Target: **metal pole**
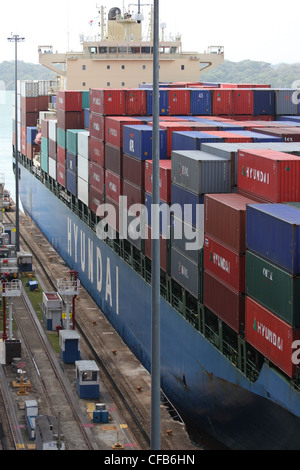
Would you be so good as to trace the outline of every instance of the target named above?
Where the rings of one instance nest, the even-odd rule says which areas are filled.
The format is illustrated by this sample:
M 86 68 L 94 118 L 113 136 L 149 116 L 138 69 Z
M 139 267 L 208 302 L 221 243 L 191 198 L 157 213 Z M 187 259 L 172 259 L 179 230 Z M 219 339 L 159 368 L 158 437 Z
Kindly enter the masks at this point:
M 153 168 L 153 186 L 152 241 L 152 348 L 151 393 L 152 397 L 151 404 L 151 450 L 160 450 L 160 353 L 160 235 L 159 212 L 160 197 L 159 176 L 159 162 L 160 158 L 159 137 L 159 0 L 154 0 L 154 20 L 153 71 Z
M 13 35 L 11 38 L 7 38 L 9 42 L 15 42 L 15 140 L 16 144 L 15 146 L 16 150 L 15 159 L 15 169 L 16 175 L 15 173 L 16 193 L 16 213 L 15 217 L 16 233 L 16 252 L 18 253 L 20 250 L 19 227 L 19 182 L 18 147 L 18 132 L 17 115 L 18 117 L 17 108 L 18 104 L 17 93 L 17 87 L 18 73 L 17 62 L 18 58 L 17 53 L 17 42 L 22 42 L 26 39 L 21 38 L 17 35 Z

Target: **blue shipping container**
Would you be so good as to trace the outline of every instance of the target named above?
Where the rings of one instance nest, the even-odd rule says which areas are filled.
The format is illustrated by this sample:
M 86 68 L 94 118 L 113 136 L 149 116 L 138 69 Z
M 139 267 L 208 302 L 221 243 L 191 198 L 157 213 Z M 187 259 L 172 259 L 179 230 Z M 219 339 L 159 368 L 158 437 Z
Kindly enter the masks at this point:
M 247 206 L 246 225 L 246 247 L 250 250 L 286 271 L 294 275 L 300 274 L 300 211 L 294 207 L 282 204 L 256 204 Z
M 164 90 L 160 89 L 159 96 L 159 114 L 162 115 L 169 115 L 169 90 Z M 147 102 L 147 113 L 148 117 L 153 115 L 153 91 L 152 89 L 150 90 L 146 90 Z
M 124 153 L 135 158 L 139 160 L 152 160 L 152 156 L 153 130 L 151 126 L 145 125 L 137 125 L 133 126 L 123 126 L 123 149 Z M 159 130 L 159 141 L 160 159 L 167 159 L 167 131 L 163 130 Z
M 77 155 L 76 155 L 69 151 L 67 151 L 66 156 L 67 165 L 67 169 L 68 169 L 75 173 L 77 170 Z
M 241 131 L 242 130 L 238 130 L 233 133 L 246 137 L 249 137 L 253 139 L 253 142 L 283 142 L 283 138 L 265 134 L 245 130 Z
M 84 111 L 84 128 L 85 128 L 89 129 L 90 123 L 90 113 L 88 108 L 85 108 Z
M 172 132 L 172 150 L 201 150 L 201 142 L 217 142 L 221 143 L 225 141 L 220 137 L 215 136 L 208 134 L 204 132 L 192 131 L 182 131 L 178 132 Z
M 37 129 L 37 127 L 27 127 L 26 137 L 26 141 L 32 145 L 35 143 L 36 136 L 38 132 Z
M 77 196 L 77 178 L 76 173 L 75 173 L 67 168 L 66 175 L 66 184 L 67 190 L 71 192 L 74 196 Z
M 275 91 L 270 89 L 253 89 L 253 109 L 254 115 L 275 115 Z
M 172 183 L 171 188 L 171 197 L 172 211 L 177 217 L 182 219 L 185 223 L 189 224 L 197 228 L 203 228 L 203 218 L 202 216 L 203 212 L 200 206 L 204 206 L 204 195 L 198 195 L 191 192 L 177 185 Z M 173 206 L 177 203 L 180 207 L 180 212 L 175 211 Z
M 162 201 L 160 201 L 161 212 L 160 213 L 160 233 L 166 238 L 168 237 L 169 231 L 169 227 L 171 223 L 171 218 L 170 213 L 168 209 L 168 204 Z M 152 195 L 146 192 L 145 197 L 145 206 L 147 210 L 148 214 L 148 226 L 152 227 L 151 226 L 151 219 Z M 146 222 L 147 224 L 147 219 Z
M 191 115 L 211 115 L 212 110 L 211 101 L 211 94 L 210 90 L 192 89 L 190 89 L 190 111 Z

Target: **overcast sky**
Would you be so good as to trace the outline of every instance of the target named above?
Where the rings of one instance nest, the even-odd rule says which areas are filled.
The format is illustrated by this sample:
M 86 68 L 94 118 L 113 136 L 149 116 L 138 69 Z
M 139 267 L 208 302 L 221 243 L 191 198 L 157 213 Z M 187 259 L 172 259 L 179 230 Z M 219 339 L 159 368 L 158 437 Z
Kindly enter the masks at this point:
M 285 2 L 266 0 L 253 0 L 249 3 L 236 0 L 214 0 L 210 2 L 198 0 L 160 0 L 160 23 L 166 23 L 166 33 L 182 33 L 183 50 L 203 53 L 211 45 L 221 45 L 225 47 L 225 58 L 232 61 L 238 61 L 246 59 L 263 61 L 275 64 L 283 62 L 290 63 L 300 62 L 299 43 L 299 22 L 300 4 L 299 0 L 285 0 Z M 19 61 L 38 63 L 38 55 L 37 50 L 39 45 L 53 45 L 55 50 L 63 53 L 67 50 L 80 51 L 79 34 L 95 34 L 96 30 L 88 25 L 91 20 L 97 21 L 97 6 L 104 5 L 108 9 L 114 6 L 122 7 L 128 3 L 122 0 L 69 0 L 54 0 L 37 2 L 32 0 L 11 0 L 3 5 L 0 20 L 0 62 L 14 59 L 14 48 L 6 39 L 13 33 L 26 38 L 25 43 L 19 45 L 18 52 Z M 140 2 L 149 4 L 149 0 L 145 1 Z

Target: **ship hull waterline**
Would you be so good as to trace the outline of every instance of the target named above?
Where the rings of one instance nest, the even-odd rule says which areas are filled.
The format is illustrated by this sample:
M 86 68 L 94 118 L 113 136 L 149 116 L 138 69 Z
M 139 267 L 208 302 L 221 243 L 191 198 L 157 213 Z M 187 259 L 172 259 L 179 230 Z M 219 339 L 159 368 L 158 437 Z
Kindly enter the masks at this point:
M 300 395 L 284 378 L 265 363 L 256 382 L 252 383 L 214 346 L 189 324 L 165 299 L 161 298 L 161 387 L 180 413 L 188 427 L 206 432 L 231 449 L 300 449 Z M 147 370 L 151 370 L 151 286 L 123 260 L 40 181 L 24 167 L 20 165 L 20 197 L 24 210 L 39 228 L 70 268 L 78 271 L 80 280 L 82 284 L 123 340 Z

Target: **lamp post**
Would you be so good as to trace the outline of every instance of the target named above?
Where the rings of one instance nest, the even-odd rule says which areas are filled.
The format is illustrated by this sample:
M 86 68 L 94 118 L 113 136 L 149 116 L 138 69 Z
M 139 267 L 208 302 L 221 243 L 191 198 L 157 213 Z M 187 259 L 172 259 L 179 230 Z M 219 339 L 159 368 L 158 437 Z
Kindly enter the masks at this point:
M 17 46 L 18 42 L 24 42 L 26 38 L 22 38 L 17 35 L 12 35 L 7 41 L 15 43 L 15 143 L 16 141 L 15 150 L 15 170 L 16 192 L 16 214 L 15 218 L 16 232 L 16 252 L 18 253 L 20 250 L 19 227 L 19 181 L 18 148 L 18 134 L 17 115 L 18 117 L 17 110 L 18 105 L 17 94 L 17 83 L 18 77 L 17 70 Z
M 154 33 L 153 56 L 153 157 L 153 192 L 152 235 L 152 337 L 151 341 L 152 345 L 151 378 L 152 382 L 151 387 L 152 400 L 151 401 L 151 450 L 160 450 L 160 352 L 160 233 L 159 212 L 160 202 L 159 169 L 160 151 L 159 142 L 159 0 L 154 0 Z

